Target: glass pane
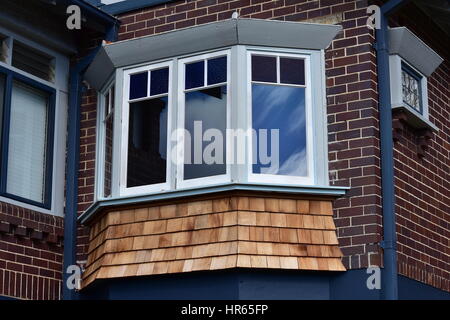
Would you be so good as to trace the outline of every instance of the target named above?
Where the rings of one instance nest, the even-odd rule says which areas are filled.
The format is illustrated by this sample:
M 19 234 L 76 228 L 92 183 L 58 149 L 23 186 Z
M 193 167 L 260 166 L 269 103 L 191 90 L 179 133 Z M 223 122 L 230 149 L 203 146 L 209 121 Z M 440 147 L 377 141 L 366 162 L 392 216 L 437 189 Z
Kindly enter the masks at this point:
M 112 154 L 113 146 L 113 126 L 114 114 L 113 116 L 114 108 L 114 85 L 108 92 L 105 97 L 106 103 L 106 113 L 104 121 L 104 133 L 105 137 L 104 146 L 104 169 L 103 196 L 108 197 L 112 194 L 112 162 L 113 152 Z M 108 99 L 111 99 L 109 104 Z
M 169 79 L 169 68 L 165 68 L 157 70 L 151 71 L 151 80 L 150 84 L 151 86 L 150 91 L 150 95 L 156 95 L 161 94 L 168 93 Z
M 277 83 L 277 76 L 276 57 L 262 56 L 252 55 L 252 80 L 255 81 L 268 82 L 272 82 Z
M 307 176 L 308 172 L 307 167 L 306 134 L 305 107 L 305 88 L 295 87 L 254 84 L 252 86 L 252 120 L 253 128 L 256 132 L 257 139 L 254 139 L 254 150 L 253 173 L 271 174 L 293 176 Z M 267 135 L 264 135 L 260 129 L 266 129 Z M 279 137 L 276 137 L 276 132 L 272 130 L 277 128 Z
M 1 149 L 1 141 L 2 133 L 3 115 L 4 95 L 5 87 L 5 76 L 1 74 L 0 75 L 0 151 Z
M 14 41 L 13 46 L 12 59 L 11 64 L 15 67 L 36 76 L 48 81 L 53 81 L 54 79 L 53 73 L 52 69 L 54 64 L 53 61 L 54 58 L 33 48 L 16 41 Z
M 186 64 L 185 85 L 185 89 L 188 89 L 200 87 L 204 86 L 204 61 L 200 61 L 194 63 Z
M 413 108 L 419 112 L 421 112 L 421 108 L 420 85 L 419 80 L 407 71 L 403 69 L 402 72 L 402 85 L 403 101 Z
M 148 80 L 148 72 L 145 72 L 141 73 L 130 75 L 130 86 L 129 99 L 135 99 L 145 97 L 147 96 Z
M 131 187 L 148 185 L 166 182 L 167 142 L 167 119 L 168 101 L 166 96 L 162 98 L 153 99 L 132 103 L 130 104 L 129 125 L 128 150 L 127 183 L 127 187 Z
M 226 150 L 225 146 L 226 114 L 227 99 L 226 86 L 219 87 L 186 93 L 185 116 L 185 128 L 190 134 L 190 140 L 186 136 L 184 175 L 184 179 L 191 179 L 218 175 L 226 173 L 226 167 L 225 160 Z M 208 139 L 202 139 L 203 135 L 210 136 Z
M 304 61 L 303 59 L 287 58 L 280 58 L 280 82 L 286 84 L 290 84 L 305 85 L 305 78 Z
M 19 82 L 14 82 L 12 90 L 10 127 L 8 155 L 7 182 L 6 191 L 10 194 L 38 202 L 43 203 L 45 199 L 45 187 L 47 135 L 48 94 Z
M 106 118 L 110 112 L 111 108 L 110 103 L 110 91 L 109 89 L 105 96 L 105 100 L 103 101 L 105 101 L 104 105 L 105 105 L 104 109 L 105 117 Z
M 210 85 L 225 82 L 227 81 L 227 57 L 225 56 L 226 57 L 221 57 L 209 60 L 208 61 L 208 85 Z

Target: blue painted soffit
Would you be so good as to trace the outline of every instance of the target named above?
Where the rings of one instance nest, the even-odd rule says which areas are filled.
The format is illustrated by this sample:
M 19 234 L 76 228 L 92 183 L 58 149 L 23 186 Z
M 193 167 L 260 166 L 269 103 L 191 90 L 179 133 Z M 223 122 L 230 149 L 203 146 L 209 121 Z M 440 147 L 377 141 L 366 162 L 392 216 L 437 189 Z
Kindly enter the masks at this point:
M 84 0 L 91 4 L 96 6 L 100 8 L 105 12 L 112 15 L 117 15 L 146 7 L 149 7 L 167 3 L 177 1 L 175 0 L 122 0 L 115 3 L 107 4 L 102 3 L 100 0 Z

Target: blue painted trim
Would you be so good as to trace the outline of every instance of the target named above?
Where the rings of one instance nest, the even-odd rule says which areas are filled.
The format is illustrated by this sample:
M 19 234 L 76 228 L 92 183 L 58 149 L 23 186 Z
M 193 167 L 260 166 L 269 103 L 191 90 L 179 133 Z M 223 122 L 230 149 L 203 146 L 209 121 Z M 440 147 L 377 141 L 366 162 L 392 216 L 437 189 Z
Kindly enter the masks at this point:
M 196 188 L 171 191 L 148 195 L 105 200 L 97 201 L 82 214 L 77 220 L 84 224 L 93 218 L 96 213 L 107 207 L 114 206 L 134 205 L 164 200 L 189 197 L 201 195 L 205 195 L 222 192 L 237 191 L 253 191 L 277 193 L 287 193 L 336 197 L 343 196 L 349 188 L 345 187 L 311 186 L 313 187 L 282 186 L 278 185 L 252 184 L 235 184 L 231 183 L 229 184 L 215 185 Z
M 411 0 L 390 0 L 381 7 L 381 15 L 389 16 L 390 15 L 395 11 L 396 11 L 403 6 L 407 4 Z
M 392 119 L 389 65 L 388 30 L 388 15 L 392 13 L 410 0 L 390 0 L 381 7 L 380 28 L 376 30 L 376 42 L 379 96 L 380 130 L 380 139 L 381 161 L 383 229 L 383 240 L 381 244 L 384 251 L 384 267 L 382 273 L 382 298 L 389 300 L 398 300 L 397 254 L 397 239 L 396 228 L 395 205 L 394 170 L 393 150 Z
M 118 15 L 127 12 L 139 9 L 146 7 L 150 7 L 158 5 L 172 2 L 177 0 L 126 0 L 124 1 L 107 5 L 104 4 L 99 6 L 99 8 L 108 13 L 112 15 Z
M 69 266 L 76 264 L 77 232 L 78 184 L 79 153 L 80 143 L 80 129 L 82 76 L 102 46 L 99 46 L 86 56 L 80 60 L 77 64 L 70 67 L 69 94 L 68 125 L 66 172 L 66 191 L 65 195 L 66 202 L 64 222 L 64 241 L 63 264 L 63 280 L 62 284 L 63 288 L 63 300 L 74 300 L 78 299 L 78 293 L 74 290 L 70 290 L 66 285 L 69 275 L 65 272 Z M 106 41 L 113 41 L 117 40 L 118 21 L 114 18 L 109 25 L 106 33 L 104 37 Z
M 50 210 L 52 203 L 52 188 L 53 164 L 54 142 L 55 112 L 56 94 L 56 90 L 50 87 L 11 70 L 0 66 L 0 73 L 5 75 L 6 81 L 4 99 L 3 124 L 2 126 L 3 130 L 2 134 L 0 180 L 0 195 L 14 200 Z M 49 94 L 47 116 L 48 121 L 47 124 L 46 159 L 45 178 L 45 194 L 43 203 L 31 200 L 15 195 L 7 193 L 7 174 L 8 160 L 11 105 L 12 85 L 15 80 L 19 81 L 39 90 L 43 91 Z
M 117 23 L 117 20 L 112 16 L 106 12 L 98 9 L 94 3 L 90 3 L 94 1 L 92 1 L 86 2 L 88 1 L 80 0 L 64 0 L 65 2 L 73 4 L 79 6 L 82 10 L 83 12 L 92 16 L 99 22 L 102 22 L 107 25 L 111 25 Z M 97 3 L 99 2 L 98 0 Z

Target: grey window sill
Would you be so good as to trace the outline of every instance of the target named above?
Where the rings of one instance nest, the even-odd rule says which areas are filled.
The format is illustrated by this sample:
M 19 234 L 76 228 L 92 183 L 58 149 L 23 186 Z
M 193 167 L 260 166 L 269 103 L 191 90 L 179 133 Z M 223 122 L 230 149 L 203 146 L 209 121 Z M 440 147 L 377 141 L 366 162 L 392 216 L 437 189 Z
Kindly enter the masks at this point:
M 94 203 L 81 215 L 78 218 L 78 222 L 84 224 L 90 221 L 99 212 L 105 208 L 144 204 L 160 201 L 183 198 L 187 197 L 233 191 L 253 191 L 260 192 L 277 193 L 318 196 L 335 197 L 343 196 L 351 188 L 336 186 L 303 186 L 281 185 L 257 184 L 244 184 L 230 183 L 228 184 L 216 185 L 198 188 L 184 189 L 162 192 L 154 194 L 136 196 L 101 200 Z
M 428 129 L 434 132 L 440 131 L 439 130 L 436 125 L 435 125 L 429 120 L 419 113 L 410 107 L 406 105 L 400 105 L 398 106 L 393 106 L 392 109 L 394 111 L 402 111 L 406 114 L 407 118 L 407 122 L 412 128 L 419 129 Z

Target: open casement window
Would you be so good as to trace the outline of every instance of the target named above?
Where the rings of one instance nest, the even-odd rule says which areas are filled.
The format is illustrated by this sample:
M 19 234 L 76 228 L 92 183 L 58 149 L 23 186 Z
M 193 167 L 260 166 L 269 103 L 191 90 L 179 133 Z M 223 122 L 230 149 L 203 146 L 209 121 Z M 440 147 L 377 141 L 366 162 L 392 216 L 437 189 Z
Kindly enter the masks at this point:
M 230 117 L 229 105 L 230 101 L 230 92 L 229 81 L 230 77 L 229 64 L 229 51 L 223 51 L 179 60 L 178 67 L 179 72 L 178 79 L 179 86 L 178 97 L 178 127 L 181 138 L 178 148 L 177 187 L 185 187 L 224 182 L 229 181 L 229 167 L 226 162 L 227 143 L 226 131 L 229 127 Z
M 310 60 L 308 55 L 282 54 L 248 51 L 248 102 L 250 118 L 249 126 L 253 131 L 250 140 L 249 157 L 252 161 L 249 167 L 249 181 L 254 182 L 263 182 L 313 184 L 314 178 L 313 166 L 311 100 L 310 67 Z
M 50 209 L 51 205 L 53 145 L 55 90 L 8 69 L 0 68 L 0 104 L 1 152 L 0 195 L 9 198 L 40 207 Z
M 120 187 L 121 194 L 129 194 L 151 192 L 168 190 L 170 186 L 170 137 L 171 101 L 170 88 L 172 63 L 167 62 L 128 70 L 124 73 L 125 83 L 123 96 L 124 100 L 122 114 L 122 153 Z

